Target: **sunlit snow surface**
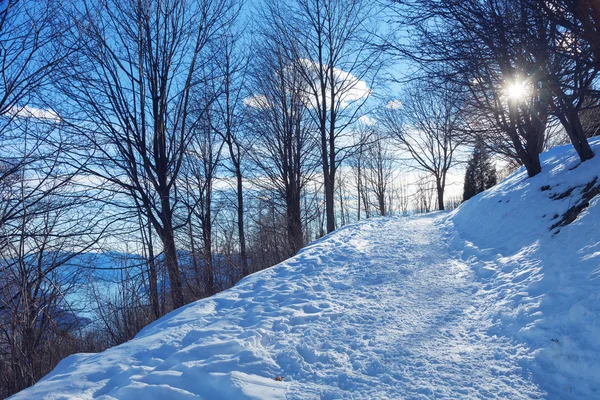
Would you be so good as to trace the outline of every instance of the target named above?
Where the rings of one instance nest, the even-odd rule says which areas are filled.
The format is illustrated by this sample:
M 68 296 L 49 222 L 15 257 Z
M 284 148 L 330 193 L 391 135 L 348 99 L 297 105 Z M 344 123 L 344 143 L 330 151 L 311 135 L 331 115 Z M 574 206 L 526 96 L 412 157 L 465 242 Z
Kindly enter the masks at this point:
M 402 218 L 377 219 L 344 228 L 304 249 L 299 255 L 279 265 L 248 277 L 230 290 L 175 311 L 146 328 L 133 340 L 99 354 L 74 355 L 65 360 L 49 375 L 33 387 L 16 395 L 15 399 L 314 399 L 495 399 L 600 399 L 600 208 L 597 197 L 579 219 L 556 234 L 549 231 L 554 213 L 565 212 L 570 200 L 550 200 L 550 194 L 590 180 L 600 173 L 600 156 L 578 168 L 571 150 L 564 146 L 545 157 L 545 173 L 529 180 L 521 170 L 493 189 L 470 200 L 454 212 Z M 559 185 L 542 192 L 542 185 Z M 593 148 L 600 153 L 597 141 Z

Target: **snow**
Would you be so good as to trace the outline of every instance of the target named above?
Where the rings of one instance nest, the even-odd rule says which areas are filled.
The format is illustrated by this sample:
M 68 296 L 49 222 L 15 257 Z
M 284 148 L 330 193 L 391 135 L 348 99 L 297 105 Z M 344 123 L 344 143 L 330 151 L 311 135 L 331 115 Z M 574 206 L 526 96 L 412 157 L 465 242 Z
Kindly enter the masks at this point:
M 543 172 L 528 180 L 524 170 L 518 171 L 500 184 L 461 206 L 448 220 L 448 229 L 454 231 L 453 248 L 463 248 L 461 256 L 476 274 L 483 285 L 479 294 L 492 296 L 488 312 L 493 323 L 492 332 L 514 338 L 528 347 L 530 356 L 524 360 L 523 366 L 531 372 L 536 383 L 545 390 L 547 398 L 564 399 L 585 399 L 600 398 L 600 278 L 600 196 L 596 196 L 574 222 L 560 229 L 550 229 L 570 207 L 576 204 L 584 186 L 600 176 L 600 156 L 581 164 L 571 146 L 562 146 L 543 154 Z M 600 154 L 600 139 L 590 142 L 596 154 Z M 556 199 L 571 188 L 575 188 L 570 195 L 562 199 Z
M 600 156 L 579 167 L 573 152 L 566 146 L 544 155 L 544 173 L 529 180 L 520 170 L 495 187 L 471 199 L 453 212 L 398 218 L 375 219 L 343 228 L 303 249 L 296 257 L 246 278 L 230 290 L 178 309 L 147 327 L 131 341 L 98 354 L 77 354 L 62 361 L 53 372 L 29 389 L 15 395 L 13 399 L 311 399 L 366 398 L 423 399 L 437 398 L 534 399 L 583 399 L 600 397 L 600 211 L 598 195 L 571 225 L 550 231 L 555 213 L 562 215 L 578 198 L 580 187 L 565 199 L 554 200 L 550 197 L 575 185 L 585 185 L 600 173 Z M 600 154 L 600 141 L 593 142 L 594 150 Z

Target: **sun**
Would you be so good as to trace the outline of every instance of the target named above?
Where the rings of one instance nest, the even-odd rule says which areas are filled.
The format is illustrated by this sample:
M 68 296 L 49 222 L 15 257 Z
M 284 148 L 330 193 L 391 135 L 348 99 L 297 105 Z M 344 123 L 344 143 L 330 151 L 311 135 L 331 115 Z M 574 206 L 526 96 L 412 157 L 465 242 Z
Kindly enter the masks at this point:
M 514 81 L 510 83 L 506 86 L 505 91 L 507 96 L 510 100 L 517 101 L 522 100 L 526 98 L 528 94 L 528 89 L 525 81 Z

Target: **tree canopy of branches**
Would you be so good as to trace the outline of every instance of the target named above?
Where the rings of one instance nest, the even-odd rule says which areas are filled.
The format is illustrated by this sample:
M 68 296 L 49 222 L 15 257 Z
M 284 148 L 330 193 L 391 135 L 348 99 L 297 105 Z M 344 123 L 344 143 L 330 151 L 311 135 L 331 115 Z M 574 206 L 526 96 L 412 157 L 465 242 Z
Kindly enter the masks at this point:
M 370 86 L 374 81 L 381 66 L 380 59 L 381 53 L 376 52 L 370 44 L 374 39 L 369 26 L 373 6 L 364 0 L 295 0 L 289 3 L 273 2 L 269 3 L 267 22 L 274 28 L 274 37 L 292 56 L 297 69 L 305 84 L 304 89 L 308 112 L 317 130 L 324 186 L 327 232 L 332 232 L 335 228 L 335 215 L 334 202 L 336 173 L 340 164 L 347 155 L 348 145 L 353 142 L 343 137 L 348 134 L 348 127 L 361 116 L 361 111 L 370 93 Z
M 444 210 L 444 190 L 446 186 L 447 173 L 456 161 L 456 150 L 464 141 L 464 119 L 460 91 L 456 85 L 444 84 L 437 86 L 425 83 L 419 83 L 408 89 L 401 108 L 386 108 L 383 114 L 383 123 L 389 133 L 398 143 L 402 151 L 406 152 L 415 163 L 418 169 L 426 172 L 432 176 L 435 182 L 439 210 Z
M 63 93 L 70 100 L 62 113 L 79 140 L 79 151 L 71 157 L 74 164 L 87 159 L 85 171 L 128 194 L 141 206 L 161 240 L 168 272 L 173 306 L 179 307 L 185 304 L 178 264 L 174 232 L 176 228 L 173 214 L 179 200 L 177 196 L 177 182 L 194 129 L 202 115 L 191 116 L 192 94 L 203 78 L 200 69 L 209 43 L 231 20 L 235 13 L 235 4 L 228 0 L 190 2 L 183 0 L 149 1 L 141 2 L 133 0 L 120 1 L 102 0 L 80 2 L 74 12 L 77 23 L 73 38 L 83 45 L 76 55 L 71 58 L 65 68 L 66 80 L 72 83 L 63 85 Z
M 389 8 L 397 11 L 399 30 L 383 28 L 383 4 L 366 0 L 264 0 L 254 14 L 242 12 L 242 0 L 0 0 L 0 397 L 5 397 L 37 381 L 69 353 L 100 350 L 133 338 L 142 327 L 174 309 L 227 288 L 250 273 L 271 266 L 297 253 L 307 242 L 364 217 L 427 212 L 438 209 L 457 206 L 459 196 L 448 183 L 464 147 L 475 147 L 465 175 L 464 199 L 496 183 L 490 158 L 503 157 L 525 167 L 530 177 L 541 171 L 540 151 L 570 139 L 582 163 L 594 156 L 586 138 L 599 132 L 600 10 L 596 0 L 397 0 Z M 404 87 L 397 100 L 382 106 L 394 84 L 381 85 L 389 53 L 402 56 L 417 68 L 400 77 L 404 66 L 390 71 Z M 379 48 L 375 39 L 392 31 L 411 35 Z
M 213 126 L 224 142 L 228 152 L 230 164 L 229 168 L 235 177 L 235 184 L 237 223 L 238 238 L 242 268 L 242 276 L 249 275 L 249 266 L 246 245 L 246 238 L 244 218 L 244 190 L 243 186 L 244 178 L 243 164 L 246 152 L 244 148 L 244 100 L 247 93 L 246 83 L 248 64 L 248 55 L 242 51 L 241 35 L 233 30 L 227 34 L 217 44 L 222 49 L 222 55 L 217 60 L 221 78 L 221 95 L 216 97 L 214 111 L 216 122 Z
M 583 162 L 593 156 L 579 125 L 578 110 L 596 74 L 590 66 L 590 45 L 582 46 L 581 42 L 561 29 L 538 2 L 528 1 L 487 0 L 482 2 L 449 0 L 417 0 L 404 2 L 401 14 L 413 21 L 415 41 L 409 46 L 396 46 L 397 50 L 420 62 L 427 74 L 459 83 L 470 91 L 473 111 L 474 131 L 493 138 L 499 133 L 508 136 L 512 145 L 512 153 L 526 168 L 530 177 L 540 172 L 539 154 L 542 150 L 549 116 L 554 113 L 563 125 Z
M 258 49 L 257 56 L 252 73 L 252 85 L 255 89 L 248 112 L 252 126 L 252 132 L 255 139 L 252 153 L 254 161 L 266 179 L 268 185 L 273 187 L 277 198 L 282 202 L 285 212 L 289 250 L 288 254 L 292 255 L 302 248 L 305 242 L 302 224 L 302 192 L 307 182 L 312 176 L 315 168 L 314 149 L 317 144 L 311 132 L 306 95 L 307 86 L 299 66 L 288 49 L 284 48 L 274 39 L 276 32 L 268 31 L 262 33 L 265 37 L 262 47 Z M 259 181 L 258 186 L 265 186 Z

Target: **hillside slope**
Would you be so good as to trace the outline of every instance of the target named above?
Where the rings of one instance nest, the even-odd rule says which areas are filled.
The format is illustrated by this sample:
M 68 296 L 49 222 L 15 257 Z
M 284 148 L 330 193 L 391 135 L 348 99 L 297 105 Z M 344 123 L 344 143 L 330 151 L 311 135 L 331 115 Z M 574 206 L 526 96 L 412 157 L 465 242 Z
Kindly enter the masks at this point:
M 528 180 L 520 170 L 493 189 L 470 200 L 454 212 L 403 218 L 376 219 L 343 228 L 304 249 L 295 257 L 279 265 L 246 278 L 233 288 L 175 311 L 145 328 L 134 340 L 98 354 L 76 355 L 63 360 L 55 370 L 34 386 L 16 395 L 13 399 L 137 399 L 315 399 L 353 398 L 428 399 L 432 398 L 563 399 L 599 398 L 600 374 L 600 232 L 600 196 L 595 196 L 570 225 L 549 229 L 584 196 L 582 192 L 600 171 L 600 156 L 577 169 L 573 153 L 565 146 L 544 156 L 545 173 Z
M 520 170 L 495 187 L 465 203 L 448 218 L 449 230 L 454 232 L 453 248 L 462 249 L 462 257 L 476 274 L 477 279 L 483 284 L 480 294 L 492 297 L 487 312 L 495 325 L 491 332 L 512 337 L 529 348 L 530 356 L 523 365 L 532 372 L 535 379 L 548 393 L 547 398 L 566 399 L 600 399 L 600 193 L 600 138 L 591 141 L 596 157 L 582 165 L 571 146 L 558 147 L 542 155 L 543 172 L 528 180 L 524 170 Z M 575 220 L 565 226 L 565 219 Z

